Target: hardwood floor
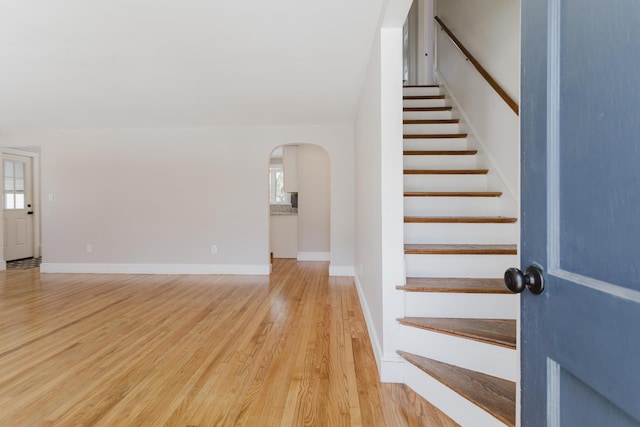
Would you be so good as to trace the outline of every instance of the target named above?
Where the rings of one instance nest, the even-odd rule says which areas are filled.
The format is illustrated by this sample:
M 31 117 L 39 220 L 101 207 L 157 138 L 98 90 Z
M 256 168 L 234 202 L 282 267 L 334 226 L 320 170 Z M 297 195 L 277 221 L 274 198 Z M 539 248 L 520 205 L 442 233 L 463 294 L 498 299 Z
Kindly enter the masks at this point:
M 39 275 L 39 269 L 0 272 L 0 426 L 284 426 L 452 426 L 456 424 L 403 385 L 380 383 L 355 287 L 352 278 L 329 278 L 327 263 L 275 260 L 272 276 Z

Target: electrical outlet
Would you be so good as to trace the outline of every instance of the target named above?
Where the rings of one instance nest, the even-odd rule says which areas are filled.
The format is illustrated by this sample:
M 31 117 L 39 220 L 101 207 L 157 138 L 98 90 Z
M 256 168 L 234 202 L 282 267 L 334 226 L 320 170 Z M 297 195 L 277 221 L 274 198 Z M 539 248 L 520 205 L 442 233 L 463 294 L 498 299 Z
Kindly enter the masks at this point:
M 92 253 L 92 246 L 91 244 L 87 244 L 86 247 L 86 252 L 88 253 Z
M 211 245 L 211 252 L 212 254 L 216 254 L 218 253 L 218 249 L 217 245 Z

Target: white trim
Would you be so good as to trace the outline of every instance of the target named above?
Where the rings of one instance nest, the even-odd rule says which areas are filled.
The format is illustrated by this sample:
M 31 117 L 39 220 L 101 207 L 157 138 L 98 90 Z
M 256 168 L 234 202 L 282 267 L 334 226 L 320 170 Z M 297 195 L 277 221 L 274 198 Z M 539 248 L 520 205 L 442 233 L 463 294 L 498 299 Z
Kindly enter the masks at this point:
M 108 264 L 72 263 L 42 263 L 40 266 L 40 273 L 87 273 L 110 274 L 215 274 L 242 275 L 266 275 L 270 274 L 271 267 L 269 264 L 261 265 L 234 265 L 212 264 Z
M 329 275 L 332 276 L 341 276 L 354 277 L 355 275 L 355 271 L 353 266 L 338 266 L 331 264 L 329 268 Z
M 297 252 L 297 261 L 330 261 L 330 252 Z
M 363 293 L 360 281 L 358 276 L 354 274 L 354 279 L 361 307 L 365 320 L 374 355 L 379 371 L 381 371 L 383 356 L 382 346 L 379 342 L 372 316 Z
M 362 311 L 364 316 L 367 329 L 374 355 L 378 368 L 381 382 L 390 383 L 404 383 L 404 360 L 401 356 L 391 357 L 387 357 L 383 356 L 382 346 L 379 342 L 372 316 L 365 299 L 358 276 L 354 274 L 354 279 L 356 286 Z
M 380 378 L 381 382 L 388 383 L 405 383 L 405 378 L 404 374 L 405 370 L 405 363 L 407 363 L 402 357 L 398 356 L 396 357 L 384 357 L 382 360 L 382 365 L 380 371 Z
M 0 271 L 2 271 L 6 270 L 6 261 L 2 260 L 0 260 Z

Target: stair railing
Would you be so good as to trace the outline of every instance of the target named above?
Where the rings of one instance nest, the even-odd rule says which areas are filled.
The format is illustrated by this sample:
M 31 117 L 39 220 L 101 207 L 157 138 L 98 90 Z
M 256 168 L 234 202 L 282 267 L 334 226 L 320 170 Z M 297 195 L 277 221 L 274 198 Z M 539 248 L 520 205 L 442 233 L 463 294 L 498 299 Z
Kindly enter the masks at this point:
M 516 101 L 507 94 L 507 93 L 487 71 L 482 66 L 479 62 L 466 48 L 437 15 L 434 20 L 438 23 L 454 45 L 458 48 L 468 61 L 470 61 L 481 75 L 513 111 L 517 115 L 519 115 L 519 107 Z

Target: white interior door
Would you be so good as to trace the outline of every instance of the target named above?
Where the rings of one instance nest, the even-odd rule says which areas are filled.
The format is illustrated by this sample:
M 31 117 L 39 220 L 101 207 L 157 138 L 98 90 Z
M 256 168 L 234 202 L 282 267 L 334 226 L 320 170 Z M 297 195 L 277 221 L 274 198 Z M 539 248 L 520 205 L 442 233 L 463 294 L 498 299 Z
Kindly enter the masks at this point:
M 34 257 L 33 220 L 33 183 L 32 174 L 33 169 L 32 158 L 18 155 L 4 154 L 3 159 L 3 174 L 4 244 L 5 261 L 26 258 Z

